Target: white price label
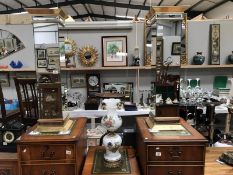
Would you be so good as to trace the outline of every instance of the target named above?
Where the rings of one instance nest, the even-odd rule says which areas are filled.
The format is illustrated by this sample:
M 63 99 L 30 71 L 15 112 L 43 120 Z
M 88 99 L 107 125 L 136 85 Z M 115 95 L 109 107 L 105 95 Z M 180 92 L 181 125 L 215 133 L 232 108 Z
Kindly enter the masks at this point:
M 66 150 L 66 154 L 69 155 L 71 155 L 72 152 L 70 150 Z
M 160 157 L 161 156 L 161 152 L 156 152 L 155 155 L 156 157 Z

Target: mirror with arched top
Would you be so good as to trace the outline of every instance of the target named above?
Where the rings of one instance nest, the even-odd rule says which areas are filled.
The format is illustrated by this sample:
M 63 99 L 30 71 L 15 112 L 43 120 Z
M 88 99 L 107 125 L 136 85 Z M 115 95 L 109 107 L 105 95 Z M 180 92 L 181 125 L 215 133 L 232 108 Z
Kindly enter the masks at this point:
M 19 52 L 17 51 L 24 49 L 22 48 L 26 48 L 25 47 L 22 41 L 16 36 L 12 33 L 8 31 L 0 29 L 0 59 L 2 59 L 14 53 Z

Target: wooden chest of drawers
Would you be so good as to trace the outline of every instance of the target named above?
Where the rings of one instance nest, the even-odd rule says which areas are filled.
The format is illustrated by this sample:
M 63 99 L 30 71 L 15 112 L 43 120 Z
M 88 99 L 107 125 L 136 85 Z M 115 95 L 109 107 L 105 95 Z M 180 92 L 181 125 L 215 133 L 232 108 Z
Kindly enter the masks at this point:
M 139 161 L 144 175 L 198 175 L 204 175 L 205 149 L 206 144 L 207 140 L 193 128 L 180 118 L 179 124 L 183 126 L 189 134 L 187 135 L 155 135 L 149 132 L 147 125 L 145 122 L 145 118 L 141 117 L 136 119 L 137 127 L 137 153 L 139 157 Z
M 18 175 L 18 170 L 17 157 L 17 153 L 12 153 L 0 152 L 0 175 Z
M 28 135 L 29 132 L 35 128 L 30 129 L 26 134 L 23 134 L 20 139 L 17 143 L 17 150 L 19 157 L 19 171 L 21 175 L 73 175 L 80 174 L 82 170 L 83 165 L 86 152 L 87 145 L 86 128 L 86 118 L 79 118 L 74 125 L 72 130 L 69 135 L 60 135 L 36 136 Z

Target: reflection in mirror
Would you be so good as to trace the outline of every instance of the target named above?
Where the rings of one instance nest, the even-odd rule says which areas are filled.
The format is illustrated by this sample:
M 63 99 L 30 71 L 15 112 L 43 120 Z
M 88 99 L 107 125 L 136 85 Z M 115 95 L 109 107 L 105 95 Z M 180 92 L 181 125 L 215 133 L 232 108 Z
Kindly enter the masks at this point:
M 24 44 L 13 34 L 5 30 L 1 30 L 0 28 L 0 59 L 2 59 L 18 51 L 23 49 L 24 48 L 25 48 Z

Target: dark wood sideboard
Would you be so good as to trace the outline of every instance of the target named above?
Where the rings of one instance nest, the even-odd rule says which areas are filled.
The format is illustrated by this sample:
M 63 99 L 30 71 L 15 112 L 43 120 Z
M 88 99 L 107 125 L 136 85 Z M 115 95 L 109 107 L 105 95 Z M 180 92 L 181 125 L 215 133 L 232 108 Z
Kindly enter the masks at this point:
M 4 152 L 0 152 L 0 175 L 18 175 L 18 168 L 17 157 L 17 153 L 10 153 Z
M 207 141 L 203 136 L 192 127 L 185 121 L 180 117 L 179 122 L 189 133 L 189 135 L 177 135 L 173 136 L 169 135 L 155 135 L 150 132 L 149 131 L 144 117 L 136 118 L 137 130 L 137 147 L 136 145 L 137 154 L 139 157 L 139 161 L 142 171 L 144 175 L 198 175 L 204 175 L 205 153 L 205 148 Z
M 36 136 L 28 135 L 29 132 L 33 130 L 36 126 L 32 127 L 27 133 L 23 134 L 17 142 L 17 147 L 19 167 L 19 174 L 22 175 L 76 175 L 81 174 L 82 169 L 84 162 L 86 151 L 87 146 L 86 133 L 86 118 L 79 118 L 74 125 L 72 131 L 69 135 L 50 135 Z

